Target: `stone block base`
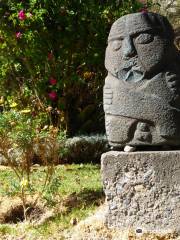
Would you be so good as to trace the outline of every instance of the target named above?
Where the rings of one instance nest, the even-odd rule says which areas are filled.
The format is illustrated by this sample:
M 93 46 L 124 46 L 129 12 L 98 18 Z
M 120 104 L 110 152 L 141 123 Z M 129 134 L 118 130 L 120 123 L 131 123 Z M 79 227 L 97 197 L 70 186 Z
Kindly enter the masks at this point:
M 108 209 L 106 216 L 106 222 L 109 227 L 114 227 L 120 229 L 132 229 L 137 232 L 154 232 L 163 233 L 180 232 L 180 151 L 173 151 L 135 152 L 129 153 L 113 151 L 102 154 L 101 163 L 101 168 L 104 188 Z

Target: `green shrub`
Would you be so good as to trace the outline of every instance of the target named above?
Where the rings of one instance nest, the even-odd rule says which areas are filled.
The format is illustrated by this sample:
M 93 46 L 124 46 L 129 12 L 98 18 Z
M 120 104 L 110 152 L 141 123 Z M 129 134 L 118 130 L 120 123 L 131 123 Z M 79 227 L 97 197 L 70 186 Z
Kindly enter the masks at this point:
M 65 162 L 66 163 L 100 163 L 101 155 L 101 154 L 110 150 L 107 140 L 107 138 L 103 135 L 93 135 L 91 136 L 79 136 L 67 139 L 65 143 L 65 148 L 63 149 L 67 150 L 64 153 L 61 157 L 61 161 Z
M 6 161 L 9 167 L 14 171 L 18 184 L 14 185 L 14 181 L 12 181 L 12 186 L 18 194 L 22 202 L 24 213 L 24 219 L 27 220 L 27 216 L 28 206 L 27 201 L 29 194 L 31 197 L 34 193 L 32 179 L 31 180 L 32 173 L 32 169 L 34 153 L 34 147 L 39 146 L 38 152 L 42 162 L 45 167 L 45 173 L 42 177 L 42 190 L 34 201 L 34 204 L 36 204 L 39 197 L 45 196 L 46 190 L 50 191 L 50 188 L 53 187 L 52 181 L 54 181 L 55 177 L 55 168 L 54 170 L 55 163 L 57 163 L 59 159 L 59 145 L 57 140 L 58 138 L 58 129 L 50 126 L 47 132 L 47 128 L 42 128 L 42 120 L 38 118 L 34 118 L 28 113 L 12 111 L 8 111 L 0 115 L 0 153 Z M 60 135 L 60 140 L 62 141 L 64 135 Z
M 18 103 L 18 109 L 29 107 L 37 114 L 48 106 L 52 107 L 50 114 L 51 120 L 54 125 L 58 125 L 67 130 L 69 135 L 79 133 L 104 132 L 104 120 L 102 108 L 102 87 L 106 73 L 104 67 L 104 55 L 108 33 L 111 25 L 117 18 L 125 14 L 138 11 L 143 5 L 139 1 L 133 0 L 120 1 L 100 0 L 63 0 L 59 1 L 51 0 L 30 0 L 26 1 L 8 0 L 2 0 L 0 3 L 0 69 L 0 95 L 4 96 L 6 102 L 8 96 L 12 96 L 14 101 Z

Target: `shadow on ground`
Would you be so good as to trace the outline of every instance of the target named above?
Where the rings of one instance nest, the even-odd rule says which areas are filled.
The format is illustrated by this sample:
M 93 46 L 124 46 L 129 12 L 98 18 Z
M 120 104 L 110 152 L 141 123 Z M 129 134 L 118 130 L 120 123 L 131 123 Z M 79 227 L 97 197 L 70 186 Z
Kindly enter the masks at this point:
M 68 208 L 69 212 L 73 208 L 89 207 L 90 205 L 99 206 L 104 203 L 105 197 L 102 189 L 100 189 L 96 191 L 94 190 L 85 189 L 78 193 L 74 192 L 64 199 L 63 204 L 64 206 Z

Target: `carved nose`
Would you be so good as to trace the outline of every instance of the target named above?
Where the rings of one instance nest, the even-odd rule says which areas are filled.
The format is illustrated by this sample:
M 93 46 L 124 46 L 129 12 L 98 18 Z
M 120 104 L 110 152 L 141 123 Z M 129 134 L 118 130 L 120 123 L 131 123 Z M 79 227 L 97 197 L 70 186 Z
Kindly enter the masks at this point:
M 134 56 L 136 53 L 136 51 L 132 41 L 130 38 L 131 37 L 128 37 L 124 39 L 123 44 L 123 59 L 129 58 Z

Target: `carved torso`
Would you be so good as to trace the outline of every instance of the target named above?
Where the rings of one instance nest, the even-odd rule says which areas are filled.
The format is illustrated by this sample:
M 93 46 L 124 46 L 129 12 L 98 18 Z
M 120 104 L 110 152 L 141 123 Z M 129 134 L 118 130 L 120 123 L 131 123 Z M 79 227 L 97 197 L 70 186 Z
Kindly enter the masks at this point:
M 106 52 L 105 66 L 108 71 L 108 75 L 106 78 L 104 88 L 104 105 L 106 124 L 106 129 L 107 135 L 110 145 L 115 146 L 125 146 L 126 144 L 135 145 L 164 145 L 162 144 L 176 145 L 180 145 L 180 73 L 178 67 L 178 53 L 173 44 L 173 31 L 166 18 L 154 13 L 137 13 L 124 16 L 116 21 L 113 25 L 110 32 Z

